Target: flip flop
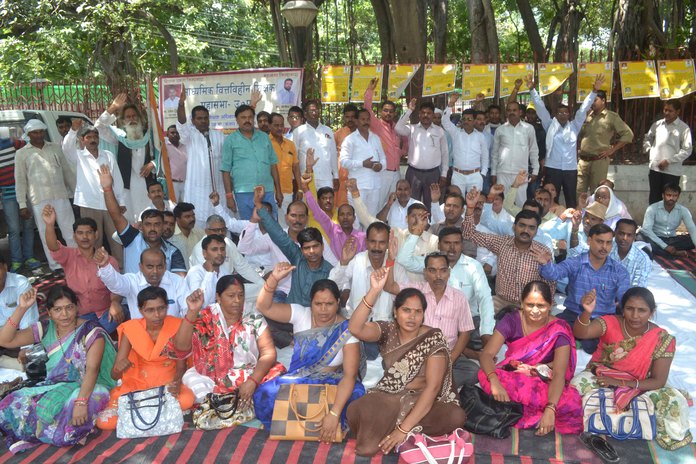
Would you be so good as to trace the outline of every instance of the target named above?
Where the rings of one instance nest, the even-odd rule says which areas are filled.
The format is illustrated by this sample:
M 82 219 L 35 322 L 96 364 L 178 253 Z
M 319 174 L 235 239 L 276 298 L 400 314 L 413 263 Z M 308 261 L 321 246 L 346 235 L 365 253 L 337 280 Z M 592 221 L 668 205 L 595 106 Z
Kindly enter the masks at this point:
M 588 432 L 585 432 L 578 435 L 583 444 L 592 451 L 606 463 L 619 463 L 620 461 L 619 457 L 613 446 L 608 442 L 598 435 L 592 434 Z

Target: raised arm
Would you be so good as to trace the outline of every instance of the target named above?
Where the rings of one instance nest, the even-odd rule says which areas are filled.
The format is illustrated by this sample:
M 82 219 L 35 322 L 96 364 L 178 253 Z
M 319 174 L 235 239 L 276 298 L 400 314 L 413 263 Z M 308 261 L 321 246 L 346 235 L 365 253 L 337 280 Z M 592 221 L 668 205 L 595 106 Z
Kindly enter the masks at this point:
M 382 292 L 387 280 L 387 276 L 389 272 L 389 268 L 383 267 L 372 272 L 370 279 L 370 288 L 350 317 L 348 330 L 357 338 L 365 342 L 377 342 L 381 336 L 381 330 L 378 324 L 374 322 L 369 322 L 369 318 L 373 307 Z
M 454 110 L 456 102 L 459 98 L 459 94 L 455 93 L 451 93 L 448 100 L 448 105 L 443 114 L 442 121 L 442 128 L 453 136 L 456 136 L 459 130 L 451 121 L 450 117 Z
M 36 303 L 36 290 L 31 288 L 20 295 L 15 309 L 0 330 L 0 346 L 7 348 L 19 348 L 34 343 L 34 337 L 32 328 L 30 327 L 19 330 L 20 324 L 28 310 Z
M 531 98 L 533 102 L 539 118 L 545 130 L 549 130 L 548 129 L 552 121 L 552 118 L 539 94 L 534 88 L 534 82 L 533 75 L 529 74 L 525 80 L 530 93 Z
M 177 108 L 177 122 L 182 125 L 185 125 L 187 121 L 186 110 L 185 111 L 186 91 L 185 86 L 182 82 L 181 87 L 181 91 L 179 101 Z
M 410 117 L 413 111 L 415 111 L 417 99 L 414 98 L 409 102 L 408 109 L 399 119 L 395 125 L 394 129 L 398 135 L 405 136 L 411 136 L 411 131 L 409 123 Z
M 378 218 L 371 215 L 360 197 L 360 193 L 355 179 L 348 179 L 346 184 L 347 188 L 353 199 L 353 205 L 359 221 L 365 228 L 374 222 L 379 222 Z
M 302 255 L 299 248 L 277 222 L 268 212 L 261 202 L 265 192 L 264 186 L 256 186 L 254 192 L 254 199 L 256 212 L 268 234 L 271 239 L 292 263 L 296 263 L 301 259 Z
M 107 210 L 111 218 L 118 233 L 123 232 L 129 224 L 123 213 L 113 190 L 113 179 L 108 165 L 100 165 L 99 173 L 99 177 L 104 197 Z
M 56 216 L 55 210 L 51 204 L 47 204 L 44 208 L 42 212 L 42 219 L 46 225 L 45 234 L 45 239 L 47 248 L 52 252 L 58 251 L 59 247 L 59 244 L 55 230 Z
M 199 318 L 201 309 L 203 308 L 204 300 L 204 295 L 202 289 L 197 289 L 187 297 L 186 301 L 187 307 L 187 311 L 181 324 L 177 332 L 173 338 L 173 344 L 176 351 L 184 353 L 190 352 L 192 347 L 192 340 L 194 327 Z
M 102 246 L 100 249 L 96 250 L 94 258 L 98 266 L 97 275 L 111 292 L 125 297 L 130 294 L 131 290 L 136 292 L 139 290 L 131 288 L 131 282 L 127 275 L 121 274 L 109 263 L 109 255 Z
M 275 321 L 282 323 L 289 323 L 292 316 L 292 309 L 290 304 L 284 303 L 273 303 L 273 294 L 279 282 L 292 273 L 295 267 L 288 263 L 277 263 L 259 293 L 256 304 L 257 310 L 264 316 Z

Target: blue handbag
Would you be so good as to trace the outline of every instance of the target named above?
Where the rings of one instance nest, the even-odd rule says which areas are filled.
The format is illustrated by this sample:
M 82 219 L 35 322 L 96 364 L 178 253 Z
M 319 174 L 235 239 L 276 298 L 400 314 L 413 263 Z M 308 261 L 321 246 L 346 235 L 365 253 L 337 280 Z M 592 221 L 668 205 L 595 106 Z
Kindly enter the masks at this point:
M 618 440 L 637 439 L 654 440 L 656 433 L 656 421 L 654 405 L 646 393 L 632 399 L 629 407 L 626 411 L 620 412 L 615 411 L 613 390 L 601 388 L 592 391 L 583 397 L 583 418 L 585 431 L 596 434 L 608 435 Z

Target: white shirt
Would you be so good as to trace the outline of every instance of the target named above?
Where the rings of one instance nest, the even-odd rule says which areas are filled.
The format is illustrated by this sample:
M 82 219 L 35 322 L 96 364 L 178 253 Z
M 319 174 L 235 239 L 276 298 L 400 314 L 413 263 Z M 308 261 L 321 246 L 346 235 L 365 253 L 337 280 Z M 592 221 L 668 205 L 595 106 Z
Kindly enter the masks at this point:
M 253 283 L 263 283 L 263 279 L 259 275 L 239 251 L 233 241 L 225 236 L 226 254 L 225 262 L 220 267 L 221 276 L 234 273 L 238 273 L 247 280 Z M 198 265 L 202 265 L 205 261 L 203 257 L 202 246 L 202 242 L 205 237 L 194 245 L 192 252 L 189 258 L 189 264 L 191 268 Z
M 381 139 L 372 131 L 368 131 L 368 136 L 367 140 L 358 129 L 345 138 L 341 146 L 340 163 L 342 167 L 348 170 L 350 178 L 356 178 L 359 189 L 379 189 L 381 178 L 378 172 L 363 166 L 364 161 L 370 159 L 381 164 L 380 172 L 386 168 L 386 156 L 382 147 Z
M 138 308 L 137 296 L 140 291 L 150 286 L 142 273 L 143 272 L 120 274 L 109 264 L 106 266 L 98 269 L 97 274 L 104 284 L 111 292 L 126 298 L 131 319 L 139 319 L 143 317 Z M 166 314 L 177 317 L 183 317 L 187 309 L 186 299 L 188 295 L 186 285 L 183 277 L 165 270 L 159 286 L 167 292 L 168 302 L 168 310 Z
M 533 126 L 523 121 L 521 121 L 515 126 L 507 122 L 496 129 L 493 140 L 491 170 L 491 175 L 495 176 L 499 173 L 504 174 L 517 174 L 520 170 L 528 171 L 530 162 L 532 166 L 531 174 L 536 175 L 539 173 L 539 161 L 538 156 L 539 152 L 537 144 L 535 131 Z
M 100 184 L 98 172 L 101 165 L 107 165 L 110 169 L 113 179 L 113 191 L 120 206 L 126 206 L 123 191 L 123 183 L 120 171 L 114 155 L 108 151 L 99 149 L 97 159 L 87 149 L 78 149 L 77 142 L 77 132 L 71 129 L 66 136 L 63 142 L 63 151 L 67 159 L 76 165 L 76 186 L 74 200 L 74 205 L 99 210 L 107 210 L 102 189 Z
M 300 165 L 300 170 L 304 173 L 306 166 L 307 149 L 313 148 L 316 162 L 313 169 L 316 187 L 318 189 L 325 186 L 333 187 L 332 179 L 338 179 L 338 157 L 333 131 L 328 127 L 319 123 L 316 129 L 307 122 L 294 130 L 292 138 L 297 147 Z
M 689 126 L 679 118 L 667 125 L 664 119 L 659 120 L 652 124 L 644 139 L 644 143 L 643 147 L 645 151 L 649 151 L 649 166 L 650 170 L 664 173 L 676 176 L 681 176 L 683 172 L 682 162 L 689 157 L 692 151 L 692 138 Z M 666 170 L 661 170 L 657 167 L 662 160 L 667 160 L 669 164 Z
M 393 203 L 390 208 L 387 217 L 387 221 L 390 227 L 395 228 L 406 229 L 408 228 L 407 215 L 408 208 L 415 203 L 422 203 L 414 198 L 409 198 L 406 206 L 402 207 L 398 200 Z M 366 228 L 370 224 L 362 224 Z
M 189 181 L 185 183 L 184 197 L 186 201 L 195 205 L 196 209 L 196 225 L 201 228 L 205 227 L 205 221 L 213 212 L 213 206 L 209 199 L 210 192 L 216 191 L 222 195 L 224 188 L 220 169 L 222 158 L 222 149 L 225 136 L 220 130 L 210 130 L 209 135 L 212 151 L 212 174 L 214 185 L 211 181 L 211 172 L 209 148 L 205 136 L 189 122 L 181 124 L 177 121 L 176 125 L 180 136 L 180 143 L 186 145 L 188 157 L 186 177 Z
M 69 198 L 67 182 L 72 173 L 59 145 L 51 142 L 45 142 L 43 148 L 38 148 L 30 143 L 16 151 L 15 168 L 15 178 L 16 198 L 20 208 L 27 208 L 27 199 L 29 206 L 36 205 L 43 201 Z
M 266 233 L 261 233 L 257 223 L 250 222 L 240 235 L 238 246 L 238 251 L 247 256 L 269 256 L 268 264 L 264 266 L 267 271 L 272 270 L 276 263 L 286 262 L 287 258 Z M 278 283 L 277 290 L 284 292 L 287 296 L 291 287 L 291 275 L 289 275 Z
M 470 170 L 480 169 L 482 173 L 487 172 L 489 165 L 489 148 L 486 139 L 482 133 L 474 129 L 470 134 L 463 129 L 459 128 L 452 123 L 450 119 L 452 110 L 449 106 L 444 112 L 442 119 L 442 126 L 452 138 L 453 150 L 452 149 L 453 163 L 453 167 L 463 170 L 472 171 Z
M 395 125 L 395 130 L 400 136 L 409 136 L 409 150 L 408 159 L 409 165 L 417 169 L 424 170 L 428 170 L 439 167 L 441 177 L 446 177 L 449 166 L 449 151 L 445 131 L 440 127 L 432 123 L 427 129 L 421 124 L 412 125 L 408 123 L 412 111 L 408 109 Z
M 204 303 L 203 308 L 216 302 L 216 288 L 217 282 L 220 278 L 230 274 L 229 272 L 223 271 L 222 266 L 218 272 L 214 271 L 210 272 L 206 271 L 202 265 L 195 265 L 190 268 L 185 278 L 187 289 L 187 294 L 191 294 L 196 290 L 200 288 L 204 294 Z
M 561 126 L 557 119 L 551 117 L 545 105 L 535 89 L 531 89 L 530 94 L 542 125 L 547 132 L 546 139 L 546 156 L 545 167 L 562 170 L 577 170 L 577 138 L 590 108 L 596 97 L 594 90 L 588 94 L 580 107 L 576 112 L 573 119 L 568 121 L 565 126 Z

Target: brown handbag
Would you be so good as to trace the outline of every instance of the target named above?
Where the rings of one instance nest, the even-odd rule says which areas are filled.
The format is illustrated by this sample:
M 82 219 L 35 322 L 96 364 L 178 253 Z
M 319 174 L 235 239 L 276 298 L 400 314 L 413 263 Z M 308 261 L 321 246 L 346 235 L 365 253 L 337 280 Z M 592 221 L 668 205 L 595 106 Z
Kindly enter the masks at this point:
M 327 384 L 285 384 L 280 386 L 274 406 L 269 438 L 275 440 L 320 441 L 321 422 L 331 409 L 335 401 L 338 386 Z M 339 424 L 332 442 L 343 442 L 344 434 Z

